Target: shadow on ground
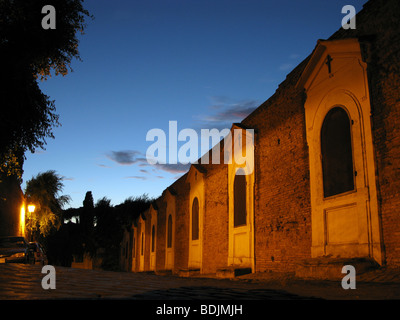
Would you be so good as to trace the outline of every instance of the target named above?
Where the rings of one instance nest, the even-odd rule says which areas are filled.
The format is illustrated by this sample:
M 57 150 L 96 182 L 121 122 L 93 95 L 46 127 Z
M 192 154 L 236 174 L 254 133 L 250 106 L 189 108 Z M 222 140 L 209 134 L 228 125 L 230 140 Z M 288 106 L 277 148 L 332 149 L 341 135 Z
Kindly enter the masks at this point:
M 239 290 L 228 288 L 223 288 L 208 286 L 196 286 L 192 287 L 186 287 L 172 288 L 165 290 L 153 290 L 145 293 L 133 295 L 132 299 L 149 300 L 217 300 L 312 300 L 318 298 L 309 297 L 305 297 L 289 293 L 289 292 L 279 290 L 259 289 Z

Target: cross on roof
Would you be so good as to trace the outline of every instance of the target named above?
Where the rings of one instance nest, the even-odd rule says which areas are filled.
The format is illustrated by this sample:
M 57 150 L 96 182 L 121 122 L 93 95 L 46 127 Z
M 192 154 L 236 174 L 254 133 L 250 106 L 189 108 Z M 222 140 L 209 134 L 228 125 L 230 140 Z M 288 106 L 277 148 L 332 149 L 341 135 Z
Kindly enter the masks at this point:
M 326 63 L 325 63 L 328 67 L 329 74 L 331 74 L 331 62 L 333 61 L 332 57 L 328 54 Z

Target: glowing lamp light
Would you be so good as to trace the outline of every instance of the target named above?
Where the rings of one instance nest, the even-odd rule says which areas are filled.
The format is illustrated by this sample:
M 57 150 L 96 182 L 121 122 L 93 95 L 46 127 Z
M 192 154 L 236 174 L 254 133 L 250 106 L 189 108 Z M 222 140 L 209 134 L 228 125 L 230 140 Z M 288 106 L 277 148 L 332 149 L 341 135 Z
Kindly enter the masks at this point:
M 23 206 L 25 205 L 21 206 L 20 213 L 20 230 L 21 236 L 25 237 L 25 206 Z
M 28 211 L 29 213 L 33 213 L 35 210 L 35 205 L 28 205 Z

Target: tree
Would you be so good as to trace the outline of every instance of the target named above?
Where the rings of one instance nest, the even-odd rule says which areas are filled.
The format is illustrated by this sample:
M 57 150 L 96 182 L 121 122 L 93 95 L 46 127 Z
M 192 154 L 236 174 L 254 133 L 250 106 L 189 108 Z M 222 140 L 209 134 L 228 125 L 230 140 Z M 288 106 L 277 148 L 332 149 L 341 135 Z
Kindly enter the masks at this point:
M 95 219 L 96 223 L 95 232 L 95 238 L 96 242 L 99 247 L 106 247 L 112 240 L 115 235 L 115 230 L 119 228 L 119 226 L 117 223 L 116 217 L 114 214 L 114 208 L 111 204 L 111 200 L 105 197 L 104 197 L 96 202 L 95 209 Z
M 28 215 L 28 221 L 27 229 L 34 238 L 38 238 L 40 236 L 46 237 L 52 229 L 58 229 L 62 221 L 62 207 L 70 201 L 70 197 L 65 195 L 58 195 L 62 191 L 64 186 L 62 182 L 62 178 L 52 170 L 50 170 L 43 173 L 40 173 L 27 182 L 25 191 L 25 195 L 28 199 L 28 203 L 33 203 L 35 206 L 35 212 L 30 216 Z
M 143 212 L 149 208 L 151 203 L 154 199 L 149 198 L 147 194 L 142 194 L 144 195 L 133 197 L 128 197 L 124 202 L 120 204 L 115 207 L 117 212 L 116 215 L 121 226 L 125 227 L 130 228 L 134 220 Z
M 102 268 L 108 270 L 119 270 L 119 248 L 123 235 L 125 229 L 129 227 L 130 229 L 134 220 L 138 217 L 140 213 L 148 209 L 152 200 L 147 195 L 143 195 L 138 197 L 129 197 L 122 203 L 114 207 L 110 205 L 110 200 L 106 198 L 101 199 L 96 203 L 95 207 L 96 225 L 94 234 L 97 247 L 104 250 L 102 262 Z
M 77 31 L 83 34 L 86 26 L 85 19 L 91 15 L 84 9 L 82 4 L 83 0 L 37 0 L 33 1 L 19 0 L 0 0 L 0 66 L 2 71 L 0 77 L 0 103 L 2 107 L 0 113 L 0 172 L 6 175 L 15 174 L 20 178 L 22 174 L 21 152 L 23 154 L 28 150 L 34 152 L 36 148 L 44 148 L 47 138 L 54 138 L 52 128 L 60 125 L 54 102 L 39 89 L 37 78 L 46 79 L 50 76 L 52 71 L 56 74 L 66 75 L 71 68 L 71 63 L 74 58 L 79 59 Z M 50 3 L 56 10 L 56 29 L 43 29 L 41 24 L 43 17 L 42 8 Z
M 83 207 L 81 211 L 80 222 L 83 231 L 86 235 L 90 235 L 92 233 L 94 225 L 94 203 L 93 196 L 91 191 L 88 191 L 85 196 L 85 198 L 83 202 Z

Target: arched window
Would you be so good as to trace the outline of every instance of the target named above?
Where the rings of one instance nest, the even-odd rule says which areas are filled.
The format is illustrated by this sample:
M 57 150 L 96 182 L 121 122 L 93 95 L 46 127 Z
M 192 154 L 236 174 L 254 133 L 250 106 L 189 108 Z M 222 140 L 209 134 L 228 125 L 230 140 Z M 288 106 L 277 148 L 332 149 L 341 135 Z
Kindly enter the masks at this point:
M 243 226 L 241 225 L 246 225 L 247 216 L 246 203 L 246 177 L 244 174 L 243 170 L 240 169 L 236 174 L 234 181 L 234 227 Z
M 152 240 L 151 248 L 151 252 L 154 252 L 155 250 L 155 225 L 152 226 L 151 242 Z
M 199 238 L 199 204 L 197 196 L 193 201 L 192 210 L 192 240 L 198 240 Z
M 168 216 L 167 229 L 167 248 L 172 248 L 172 217 L 171 215 Z
M 346 111 L 340 107 L 334 107 L 329 111 L 324 120 L 321 130 L 321 146 L 323 181 L 324 198 L 349 191 L 354 190 L 354 176 L 351 133 L 351 125 L 349 117 Z

